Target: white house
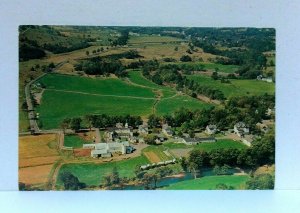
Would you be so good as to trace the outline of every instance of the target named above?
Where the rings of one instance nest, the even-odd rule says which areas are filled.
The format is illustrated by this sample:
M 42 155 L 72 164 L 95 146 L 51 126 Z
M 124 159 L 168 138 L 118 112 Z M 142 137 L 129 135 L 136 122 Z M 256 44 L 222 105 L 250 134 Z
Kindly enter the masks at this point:
M 234 127 L 234 133 L 238 135 L 240 137 L 244 137 L 244 135 L 248 135 L 250 131 L 249 130 L 249 129 L 245 123 L 243 122 L 239 122 L 235 124 Z
M 146 124 L 142 124 L 144 125 L 139 125 L 138 129 L 138 133 L 142 135 L 147 135 L 149 132 L 148 125 Z
M 124 126 L 120 124 L 122 123 L 118 123 L 115 125 L 119 127 L 108 128 L 104 135 L 107 141 L 114 141 L 119 138 L 123 139 L 124 140 L 128 140 L 133 137 L 133 133 L 131 128 L 129 128 L 127 123 L 126 122 L 125 127 L 120 127 L 122 126 Z
M 162 127 L 162 133 L 169 137 L 173 136 L 174 133 L 173 132 L 171 128 L 172 127 L 167 124 L 163 124 Z
M 124 141 L 126 142 L 116 143 L 118 142 L 106 143 L 89 144 L 85 144 L 84 143 L 83 148 L 87 148 L 92 149 L 91 152 L 91 157 L 111 157 L 112 155 L 112 153 L 120 152 L 122 154 L 128 154 L 132 152 L 133 150 L 133 148 L 129 145 L 128 141 Z
M 212 124 L 208 125 L 207 124 L 205 132 L 210 135 L 215 134 L 217 131 L 217 126 L 215 125 L 210 125 Z

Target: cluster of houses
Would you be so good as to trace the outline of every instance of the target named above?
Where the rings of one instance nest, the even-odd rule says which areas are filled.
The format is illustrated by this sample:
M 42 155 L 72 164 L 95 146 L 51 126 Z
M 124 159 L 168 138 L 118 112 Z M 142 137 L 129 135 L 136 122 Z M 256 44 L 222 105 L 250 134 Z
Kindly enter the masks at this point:
M 91 157 L 111 157 L 114 153 L 125 154 L 129 154 L 134 151 L 134 147 L 129 144 L 132 143 L 143 143 L 145 138 L 149 133 L 149 129 L 147 123 L 142 123 L 144 124 L 138 126 L 138 128 L 134 131 L 132 127 L 128 126 L 128 124 L 117 123 L 115 127 L 107 128 L 104 134 L 104 139 L 105 143 L 84 144 L 83 148 L 91 149 Z M 187 135 L 179 138 L 175 137 L 177 143 L 183 143 L 187 145 L 195 145 L 201 143 L 211 143 L 216 142 L 216 138 L 212 136 L 217 133 L 218 129 L 216 125 L 211 124 L 206 126 L 205 133 L 209 136 L 205 137 L 198 137 L 192 138 Z M 239 122 L 234 125 L 233 131 L 236 135 L 240 137 L 243 143 L 249 146 L 251 145 L 252 137 L 250 133 L 249 127 L 243 122 Z M 167 139 L 174 136 L 174 131 L 173 133 L 172 127 L 167 124 L 163 124 L 162 128 L 160 133 L 156 134 L 155 143 L 162 143 Z M 144 169 L 151 165 L 146 165 Z M 267 131 L 265 126 L 263 130 Z
M 130 146 L 128 141 L 124 141 L 126 142 L 119 142 L 103 143 L 85 144 L 84 143 L 83 148 L 90 149 L 91 149 L 91 157 L 95 158 L 100 157 L 112 157 L 113 152 L 114 153 L 125 154 L 129 154 L 133 152 L 134 150 L 135 149 L 131 146 Z

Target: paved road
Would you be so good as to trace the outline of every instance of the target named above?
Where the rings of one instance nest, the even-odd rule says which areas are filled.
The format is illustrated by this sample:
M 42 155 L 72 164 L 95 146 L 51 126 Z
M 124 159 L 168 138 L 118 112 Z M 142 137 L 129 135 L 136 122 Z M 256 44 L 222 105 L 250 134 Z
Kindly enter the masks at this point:
M 42 75 L 31 81 L 25 86 L 25 93 L 26 101 L 28 108 L 28 117 L 30 125 L 30 128 L 31 132 L 38 133 L 40 132 L 40 130 L 38 126 L 36 121 L 34 109 L 33 104 L 31 99 L 30 88 L 33 83 L 41 78 L 47 74 L 48 73 L 43 73 Z M 58 64 L 57 64 L 53 71 L 58 68 L 65 64 L 67 62 L 62 62 Z

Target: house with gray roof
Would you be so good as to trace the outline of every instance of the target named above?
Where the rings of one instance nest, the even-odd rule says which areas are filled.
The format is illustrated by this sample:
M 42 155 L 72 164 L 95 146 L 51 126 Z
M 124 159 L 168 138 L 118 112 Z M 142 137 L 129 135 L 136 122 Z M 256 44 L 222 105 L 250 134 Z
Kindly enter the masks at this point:
M 215 125 L 209 124 L 211 125 L 207 125 L 206 128 L 205 132 L 210 135 L 215 134 L 217 131 L 217 126 Z
M 172 131 L 171 126 L 170 126 L 167 124 L 163 124 L 162 127 L 162 133 L 169 137 L 173 136 L 174 132 Z
M 128 141 L 123 141 L 125 142 L 117 143 L 119 142 L 103 143 L 89 144 L 85 144 L 84 143 L 83 148 L 87 148 L 92 149 L 91 152 L 91 157 L 95 157 L 93 158 L 100 157 L 111 157 L 113 153 L 117 153 L 118 152 L 122 154 L 128 154 L 133 152 L 134 148 L 130 146 Z
M 243 122 L 239 122 L 234 125 L 234 129 L 233 129 L 235 134 L 236 134 L 240 137 L 244 137 L 244 136 L 249 134 L 250 131 L 249 130 L 248 126 Z

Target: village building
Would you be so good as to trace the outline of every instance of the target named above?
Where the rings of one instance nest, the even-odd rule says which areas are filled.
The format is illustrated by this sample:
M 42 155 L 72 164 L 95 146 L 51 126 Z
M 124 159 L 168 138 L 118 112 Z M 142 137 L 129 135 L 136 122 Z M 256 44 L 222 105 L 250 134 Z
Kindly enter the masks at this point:
M 173 136 L 174 133 L 173 132 L 171 128 L 172 127 L 167 124 L 163 124 L 162 127 L 162 133 L 169 137 Z
M 108 128 L 106 132 L 105 130 L 104 136 L 107 142 L 108 141 L 117 141 L 118 139 L 123 140 L 128 140 L 133 137 L 133 132 L 131 128 L 129 128 L 127 122 L 123 128 L 123 124 L 121 128 L 121 123 L 118 123 L 115 125 L 119 127 Z
M 185 138 L 180 138 L 178 142 L 180 143 L 184 143 L 188 145 L 195 145 L 201 143 L 207 143 L 216 142 L 216 139 L 213 137 L 201 138 L 197 138 L 183 137 Z
M 244 137 L 244 136 L 249 134 L 249 132 L 250 132 L 248 127 L 247 126 L 244 122 L 239 122 L 234 125 L 234 129 L 233 129 L 235 134 L 236 134 L 240 137 Z
M 86 144 L 83 144 L 83 148 L 89 149 L 93 149 L 91 151 L 91 157 L 95 158 L 98 157 L 111 157 L 113 153 L 128 154 L 133 152 L 134 148 L 131 146 L 130 146 L 128 141 L 124 141 L 126 142 L 117 143 L 119 142 L 105 143 Z
M 257 76 L 257 80 L 266 81 L 264 82 L 272 83 L 273 81 L 272 77 L 263 77 L 262 75 L 258 75 L 260 76 Z
M 141 124 L 143 125 L 139 125 L 138 129 L 138 133 L 142 135 L 147 135 L 149 132 L 148 125 L 146 124 Z
M 210 135 L 215 134 L 217 131 L 217 126 L 215 125 L 210 125 L 212 124 L 208 125 L 207 124 L 205 132 Z

